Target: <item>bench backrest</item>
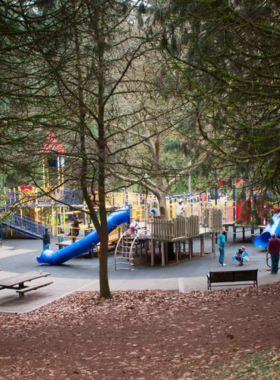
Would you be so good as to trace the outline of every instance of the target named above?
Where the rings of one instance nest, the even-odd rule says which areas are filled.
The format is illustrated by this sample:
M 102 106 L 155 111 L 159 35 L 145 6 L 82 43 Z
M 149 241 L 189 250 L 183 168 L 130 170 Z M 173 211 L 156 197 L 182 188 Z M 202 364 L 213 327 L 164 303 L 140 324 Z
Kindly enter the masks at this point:
M 226 282 L 253 281 L 257 281 L 257 277 L 258 269 L 254 270 L 231 271 L 211 272 L 209 273 L 210 281 L 211 283 Z

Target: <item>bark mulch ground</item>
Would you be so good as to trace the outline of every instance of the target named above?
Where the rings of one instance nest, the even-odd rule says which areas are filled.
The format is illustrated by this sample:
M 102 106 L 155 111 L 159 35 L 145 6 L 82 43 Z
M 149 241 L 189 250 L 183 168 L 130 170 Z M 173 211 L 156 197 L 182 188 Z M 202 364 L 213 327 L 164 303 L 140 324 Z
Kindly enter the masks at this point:
M 174 292 L 152 291 L 134 291 L 113 293 L 113 300 L 99 300 L 97 292 L 82 292 L 66 297 L 36 311 L 22 315 L 14 315 L 0 314 L 1 332 L 0 361 L 0 379 L 64 379 L 96 379 L 100 380 L 135 379 L 158 379 L 162 380 L 191 379 L 280 379 L 278 372 L 280 361 L 280 282 L 272 285 L 253 288 L 218 290 L 211 292 L 194 292 L 187 294 L 178 294 Z

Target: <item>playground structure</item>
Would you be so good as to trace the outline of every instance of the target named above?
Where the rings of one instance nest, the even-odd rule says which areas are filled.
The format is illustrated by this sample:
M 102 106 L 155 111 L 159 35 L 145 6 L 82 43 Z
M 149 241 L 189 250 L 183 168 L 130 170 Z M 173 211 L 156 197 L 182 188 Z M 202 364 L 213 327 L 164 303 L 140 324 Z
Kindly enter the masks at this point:
M 155 256 L 159 258 L 163 267 L 169 260 L 178 262 L 183 256 L 192 259 L 194 254 L 193 249 L 193 240 L 196 236 L 200 238 L 200 255 L 204 255 L 204 240 L 206 234 L 211 234 L 212 238 L 212 252 L 215 252 L 215 233 L 222 230 L 222 210 L 204 208 L 203 224 L 199 215 L 191 215 L 187 217 L 180 217 L 167 221 L 157 218 L 153 218 L 148 226 L 146 225 L 137 233 L 132 233 L 128 230 L 121 235 L 115 250 L 115 270 L 126 270 L 133 271 L 134 260 L 140 249 L 140 258 L 142 258 L 142 249 L 144 248 L 145 262 L 153 266 L 155 265 Z
M 41 254 L 37 259 L 38 263 L 43 264 L 47 264 L 54 265 L 61 264 L 73 258 L 81 255 L 87 252 L 92 249 L 93 245 L 97 245 L 99 242 L 99 238 L 95 229 L 87 235 L 87 236 L 71 245 L 62 249 L 58 251 L 45 250 Z M 110 214 L 107 220 L 108 226 L 108 232 L 110 233 L 116 229 L 116 227 L 124 223 L 129 223 L 130 217 L 129 208 L 124 208 L 116 211 Z
M 74 213 L 80 213 L 79 217 L 84 220 L 81 229 L 85 235 L 92 230 L 92 222 L 87 209 L 83 201 L 82 193 L 71 189 L 59 188 L 48 195 L 41 189 L 31 186 L 22 186 L 17 189 L 5 189 L 3 197 L 5 205 L 2 209 L 2 214 L 10 214 L 10 218 L 2 222 L 5 231 L 5 237 L 8 237 L 8 230 L 10 230 L 10 236 L 13 237 L 13 230 L 22 233 L 30 237 L 41 238 L 46 226 L 50 227 L 52 236 L 58 236 L 61 227 L 67 234 L 71 226 L 71 219 Z M 185 217 L 195 215 L 199 216 L 202 224 L 203 213 L 205 209 L 210 209 L 214 208 L 222 210 L 222 218 L 224 227 L 233 227 L 233 238 L 236 239 L 236 230 L 242 227 L 244 233 L 244 229 L 250 229 L 253 238 L 255 235 L 255 229 L 259 227 L 252 225 L 250 218 L 242 221 L 242 202 L 236 202 L 236 190 L 234 182 L 233 185 L 233 201 L 227 201 L 221 197 L 217 199 L 210 199 L 208 194 L 204 196 L 187 196 L 186 194 L 166 196 L 166 204 L 169 221 L 176 217 L 176 206 L 179 199 L 182 199 L 185 205 Z M 152 216 L 159 217 L 159 209 L 156 197 L 151 193 L 143 193 L 124 190 L 120 192 L 108 192 L 106 200 L 106 206 L 109 212 L 121 207 L 128 205 L 132 206 L 131 219 L 136 218 L 142 220 L 148 220 Z M 61 173 L 61 161 L 57 158 L 58 168 Z M 10 212 L 16 209 L 17 213 Z M 73 207 L 76 211 L 70 211 Z
M 58 236 L 58 243 L 61 243 L 60 248 L 70 244 L 66 240 L 70 232 L 72 242 L 74 242 L 73 229 L 72 225 L 73 214 L 77 213 L 83 222 L 80 226 L 80 235 L 78 239 L 89 234 L 93 229 L 92 221 L 90 217 L 86 206 L 83 201 L 81 192 L 63 188 L 56 189 L 49 197 L 42 193 L 42 190 L 31 186 L 22 186 L 17 189 L 5 189 L 4 197 L 5 199 L 5 207 L 4 212 L 8 213 L 15 208 L 19 211 L 10 215 L 10 218 L 2 221 L 3 232 L 5 237 L 12 237 L 16 233 L 20 233 L 32 238 L 41 239 L 46 227 L 50 227 L 52 236 Z M 210 200 L 208 195 L 203 197 L 188 197 L 185 193 L 177 196 L 166 196 L 166 204 L 169 221 L 176 218 L 176 206 L 179 199 L 183 200 L 185 204 L 185 208 L 184 217 L 194 216 L 199 216 L 200 224 L 204 225 L 205 211 L 208 210 L 217 209 L 222 210 L 222 221 L 224 226 L 233 225 L 236 213 L 234 201 L 225 202 L 223 199 Z M 151 193 L 144 193 L 128 191 L 124 190 L 120 192 L 109 192 L 106 199 L 106 207 L 109 213 L 119 208 L 127 205 L 131 206 L 130 219 L 138 219 L 144 222 L 148 227 L 153 218 L 159 217 L 159 207 L 156 197 Z M 109 242 L 113 243 L 118 241 L 120 234 L 120 229 L 118 228 L 109 235 Z M 71 211 L 72 207 L 77 211 Z M 60 233 L 62 229 L 65 233 Z M 67 203 L 69 207 L 65 206 Z
M 259 236 L 254 239 L 254 245 L 260 248 L 263 249 L 268 247 L 268 244 L 272 234 L 274 234 L 278 236 L 280 232 L 280 212 L 278 211 L 273 217 L 270 223 L 267 224 L 264 228 L 262 232 Z
M 76 212 L 84 222 L 81 227 L 81 234 L 86 236 L 79 236 L 74 238 L 74 233 L 72 232 L 75 228 L 71 225 L 71 220 L 67 222 L 67 217 L 72 217 L 74 211 L 68 211 L 67 207 L 62 207 L 58 201 L 54 202 L 53 198 L 48 198 L 44 197 L 44 203 L 35 197 L 39 189 L 32 188 L 28 188 L 28 194 L 25 188 L 21 195 L 21 188 L 17 193 L 13 191 L 12 196 L 17 195 L 17 199 L 20 205 L 20 214 L 13 214 L 9 221 L 3 221 L 5 228 L 24 233 L 31 237 L 41 238 L 44 232 L 45 226 L 51 225 L 53 234 L 57 236 L 59 241 L 59 248 L 63 248 L 57 253 L 46 251 L 38 258 L 38 262 L 52 264 L 60 264 L 74 257 L 78 256 L 91 250 L 93 246 L 97 248 L 99 242 L 97 234 L 92 225 L 91 220 L 86 213 L 87 210 L 84 204 L 75 202 L 75 208 L 80 208 L 80 213 Z M 108 223 L 113 219 L 113 224 L 108 224 L 109 228 L 109 242 L 118 242 L 119 240 L 121 231 L 119 225 L 125 223 L 129 225 L 132 219 L 140 219 L 145 226 L 147 232 L 151 237 L 152 231 L 159 231 L 159 217 L 153 211 L 158 209 L 156 198 L 151 194 L 145 197 L 140 194 L 126 191 L 121 193 L 112 193 L 107 199 L 108 204 L 106 205 L 108 212 L 112 212 L 108 218 Z M 196 220 L 196 231 L 200 226 L 210 225 L 210 216 L 215 208 L 211 202 L 195 202 L 186 200 L 185 220 L 187 221 L 189 217 Z M 118 206 L 121 202 L 131 202 L 129 211 L 125 210 L 125 217 L 121 218 L 120 222 L 116 223 L 116 215 L 118 211 L 110 203 L 118 198 Z M 45 223 L 36 222 L 28 217 L 19 215 L 26 215 L 25 206 L 28 211 L 33 208 L 41 215 L 38 203 L 43 211 L 48 210 L 44 219 Z M 166 197 L 168 214 L 172 223 L 176 223 L 176 219 L 171 217 L 176 215 L 176 204 L 175 199 L 171 197 Z M 196 236 L 187 229 L 182 235 L 187 239 Z M 72 241 L 62 241 L 68 235 L 70 231 Z M 178 237 L 178 228 L 175 228 L 173 234 L 174 238 Z M 12 197 L 8 198 L 7 209 L 9 209 Z M 158 242 L 161 238 L 153 235 Z M 67 197 L 71 192 L 66 190 Z M 220 222 L 219 229 L 223 228 Z M 64 232 L 63 236 L 61 233 L 61 228 Z M 206 228 L 205 232 L 211 231 Z M 167 258 L 163 259 L 164 264 Z M 228 210 L 225 206 L 223 210 Z M 147 242 L 147 247 L 151 243 Z M 59 194 L 63 193 L 61 189 Z M 219 214 L 222 215 L 221 209 Z M 153 259 L 151 263 L 153 266 Z
M 106 198 L 106 206 L 108 213 L 109 243 L 117 242 L 117 248 L 115 252 L 116 262 L 116 270 L 118 260 L 127 261 L 130 271 L 134 255 L 137 251 L 137 244 L 140 248 L 145 245 L 145 254 L 147 262 L 150 255 L 150 265 L 154 265 L 155 255 L 160 252 L 162 266 L 166 263 L 170 257 L 178 261 L 181 255 L 182 244 L 186 253 L 186 240 L 188 244 L 188 254 L 191 259 L 193 252 L 193 238 L 199 236 L 201 240 L 201 255 L 204 251 L 203 245 L 205 234 L 210 233 L 212 237 L 212 250 L 216 251 L 214 237 L 223 227 L 233 227 L 233 240 L 236 240 L 236 231 L 240 226 L 243 230 L 243 237 L 245 228 L 251 228 L 252 238 L 254 234 L 254 227 L 248 219 L 242 224 L 241 207 L 236 201 L 236 180 L 232 184 L 233 200 L 229 201 L 221 193 L 218 197 L 219 187 L 226 181 L 217 181 L 215 188 L 215 196 L 212 200 L 208 191 L 199 195 L 166 195 L 166 205 L 168 220 L 160 220 L 158 201 L 154 195 L 148 192 L 144 193 L 129 191 L 113 192 L 109 191 Z M 51 192 L 51 183 L 63 183 L 64 158 L 61 156 L 67 151 L 52 132 L 46 139 L 39 152 L 42 156 L 42 188 L 31 186 L 21 186 L 17 189 L 5 189 L 3 194 L 5 204 L 1 211 L 1 239 L 4 226 L 6 238 L 10 230 L 11 238 L 14 233 L 20 233 L 32 238 L 41 239 L 46 227 L 51 229 L 52 236 L 58 236 L 59 253 L 55 253 L 49 250 L 44 252 L 38 259 L 39 263 L 59 264 L 93 249 L 93 245 L 98 251 L 99 238 L 94 228 L 87 208 L 83 200 L 82 192 L 60 186 Z M 125 230 L 124 224 L 129 225 L 133 219 L 138 219 L 144 224 L 145 234 L 141 237 L 129 236 L 128 232 L 121 234 L 121 229 Z M 176 205 L 180 198 L 186 206 L 182 217 L 176 219 Z M 77 214 L 83 223 L 78 228 L 82 236 L 76 236 L 75 229 L 73 225 L 73 214 Z M 174 250 L 170 248 L 171 244 L 176 245 L 175 253 L 173 258 Z M 98 192 L 93 199 L 98 202 Z M 46 153 L 51 153 L 51 158 L 47 158 Z M 64 241 L 69 235 L 72 240 Z M 235 222 L 241 219 L 241 225 Z M 98 208 L 93 202 L 94 207 L 98 212 Z
M 69 189 L 58 189 L 48 195 L 50 196 L 42 195 L 42 190 L 31 186 L 27 188 L 22 186 L 17 189 L 5 189 L 4 195 L 5 201 L 5 206 L 2 211 L 7 213 L 11 210 L 16 209 L 17 213 L 11 213 L 10 221 L 12 217 L 14 226 L 20 226 L 20 219 L 22 219 L 22 225 L 29 225 L 31 232 L 32 230 L 31 224 L 35 223 L 33 230 L 38 231 L 37 235 L 41 235 L 42 230 L 37 226 L 48 226 L 51 230 L 53 236 L 56 236 L 58 227 L 62 227 L 65 231 L 70 228 L 72 215 L 80 212 L 85 231 L 87 225 L 93 223 L 87 213 L 88 209 L 83 201 L 81 192 L 76 191 Z M 146 194 L 142 194 L 138 192 L 126 191 L 114 192 L 108 194 L 106 206 L 109 212 L 121 207 L 128 205 L 133 206 L 131 218 L 143 220 L 155 216 L 159 216 L 159 209 L 157 199 L 152 193 Z M 204 209 L 210 209 L 215 207 L 223 210 L 223 222 L 233 221 L 233 202 L 223 202 L 219 200 L 216 206 L 214 206 L 214 201 L 209 202 L 203 201 L 194 202 L 183 194 L 179 196 L 166 196 L 166 205 L 169 219 L 176 218 L 176 205 L 179 198 L 183 198 L 185 205 L 185 216 L 197 215 L 202 217 Z M 73 207 L 77 211 L 68 211 Z

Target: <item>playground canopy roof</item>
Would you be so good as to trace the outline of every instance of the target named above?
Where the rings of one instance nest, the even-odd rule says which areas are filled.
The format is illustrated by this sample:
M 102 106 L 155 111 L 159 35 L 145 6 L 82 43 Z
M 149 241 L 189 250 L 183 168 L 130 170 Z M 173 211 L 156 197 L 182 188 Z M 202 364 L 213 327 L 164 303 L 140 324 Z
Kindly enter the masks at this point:
M 53 153 L 51 152 L 60 153 L 65 153 L 66 151 L 66 150 L 62 144 L 58 139 L 54 133 L 55 132 L 50 132 L 46 139 L 45 140 L 40 150 L 39 149 L 39 153 Z

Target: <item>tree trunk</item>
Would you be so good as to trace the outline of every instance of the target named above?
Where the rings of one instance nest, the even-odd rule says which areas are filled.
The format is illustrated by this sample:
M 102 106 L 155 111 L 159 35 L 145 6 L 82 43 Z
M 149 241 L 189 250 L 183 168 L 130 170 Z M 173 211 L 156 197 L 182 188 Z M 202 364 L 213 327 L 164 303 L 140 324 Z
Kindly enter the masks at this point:
M 105 66 L 104 61 L 104 56 L 105 56 L 103 35 L 102 32 L 99 36 L 98 47 L 99 66 L 98 85 L 98 96 L 99 94 L 98 103 L 98 183 L 99 205 L 99 212 L 101 228 L 100 241 L 99 273 L 100 289 L 100 298 L 111 298 L 108 276 L 108 266 L 107 262 L 108 250 L 108 229 L 106 207 L 106 191 L 105 187 L 106 177 L 106 151 L 107 145 L 104 120 L 105 120 L 105 77 L 104 70 Z
M 100 239 L 100 243 L 99 262 L 99 272 L 100 294 L 100 298 L 111 298 L 111 294 L 109 285 L 108 274 L 108 267 L 107 263 L 108 255 L 108 234 L 104 234 L 106 235 Z
M 160 216 L 161 220 L 168 220 L 168 212 L 166 204 L 165 194 L 163 193 L 162 192 L 158 198 L 159 204 Z
M 96 230 L 98 234 L 100 243 L 99 262 L 100 298 L 111 298 L 111 295 L 108 278 L 108 268 L 107 264 L 108 248 L 108 232 L 105 193 L 105 175 L 106 143 L 104 121 L 104 80 L 102 68 L 103 68 L 103 56 L 104 52 L 102 47 L 100 51 L 100 70 L 99 93 L 98 116 L 98 147 L 99 151 L 98 160 L 98 167 L 99 171 L 98 176 L 99 212 L 100 218 L 100 224 L 88 194 L 87 188 L 88 186 L 87 179 L 88 171 L 86 147 L 86 138 L 85 134 L 86 128 L 85 121 L 84 98 L 82 83 L 82 75 L 80 59 L 80 46 L 77 29 L 75 27 L 75 37 L 77 61 L 77 68 L 79 92 L 79 109 L 80 141 L 80 149 L 83 154 L 81 176 L 81 185 L 84 198 L 87 204 Z

